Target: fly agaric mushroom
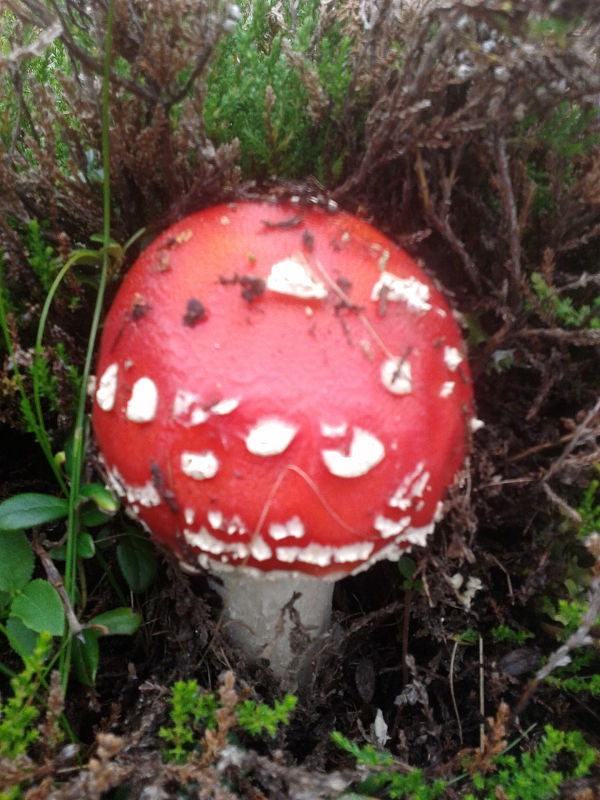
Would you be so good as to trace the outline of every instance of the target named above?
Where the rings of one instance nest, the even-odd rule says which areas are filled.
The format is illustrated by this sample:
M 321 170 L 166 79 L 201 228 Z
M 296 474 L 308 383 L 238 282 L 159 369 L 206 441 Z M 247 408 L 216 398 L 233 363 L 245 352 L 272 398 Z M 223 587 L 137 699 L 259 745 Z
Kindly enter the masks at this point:
M 423 545 L 441 514 L 443 495 L 463 463 L 472 411 L 472 387 L 458 328 L 441 294 L 407 254 L 363 220 L 329 208 L 242 201 L 197 212 L 167 229 L 143 252 L 124 279 L 106 319 L 98 356 L 92 421 L 110 485 L 122 497 L 129 511 L 149 529 L 155 540 L 174 552 L 185 570 L 211 569 L 221 577 L 229 631 L 253 659 L 267 651 L 275 674 L 284 678 L 295 659 L 290 640 L 290 600 L 310 638 L 324 631 L 329 621 L 333 580 L 363 570 L 380 559 L 396 559 L 413 544 Z

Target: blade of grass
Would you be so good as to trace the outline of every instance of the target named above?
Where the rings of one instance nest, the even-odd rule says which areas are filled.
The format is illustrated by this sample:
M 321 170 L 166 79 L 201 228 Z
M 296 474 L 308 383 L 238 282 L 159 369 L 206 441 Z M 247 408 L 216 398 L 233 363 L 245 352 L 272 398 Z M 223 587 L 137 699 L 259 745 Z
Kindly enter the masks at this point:
M 88 383 L 106 287 L 109 260 L 110 228 L 110 191 L 109 166 L 108 113 L 113 14 L 113 0 L 109 0 L 107 5 L 106 30 L 104 48 L 104 66 L 102 86 L 102 156 L 103 178 L 103 243 L 102 262 L 98 287 L 92 319 L 82 377 L 81 389 L 79 394 L 73 441 L 73 451 L 69 500 L 68 531 L 64 583 L 68 595 L 73 602 L 76 586 L 76 534 L 78 526 L 78 503 L 82 465 L 85 446 L 85 429 L 84 425 L 86 394 L 86 388 Z M 63 642 L 60 661 L 61 683 L 64 693 L 67 684 L 70 667 L 72 647 L 72 638 L 68 632 Z

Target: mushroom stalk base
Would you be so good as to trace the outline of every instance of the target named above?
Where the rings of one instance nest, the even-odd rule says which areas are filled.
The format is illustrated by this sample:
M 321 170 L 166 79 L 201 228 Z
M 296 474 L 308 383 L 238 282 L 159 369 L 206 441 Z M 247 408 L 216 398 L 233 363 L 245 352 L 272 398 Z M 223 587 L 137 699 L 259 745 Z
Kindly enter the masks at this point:
M 334 582 L 313 577 L 281 572 L 279 576 L 245 575 L 238 571 L 219 575 L 223 585 L 214 585 L 223 598 L 225 630 L 227 634 L 246 654 L 252 663 L 262 658 L 268 659 L 273 672 L 285 688 L 291 689 L 300 688 L 307 683 L 315 639 L 329 627 Z

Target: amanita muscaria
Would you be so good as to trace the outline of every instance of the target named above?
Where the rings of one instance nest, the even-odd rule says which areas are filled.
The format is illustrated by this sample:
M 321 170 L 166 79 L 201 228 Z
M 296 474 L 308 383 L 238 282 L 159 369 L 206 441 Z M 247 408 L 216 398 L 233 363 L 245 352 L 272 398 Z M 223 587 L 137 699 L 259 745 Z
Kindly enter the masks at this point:
M 275 672 L 283 678 L 294 659 L 289 620 L 281 627 L 282 609 L 298 591 L 294 606 L 311 638 L 323 631 L 329 620 L 333 580 L 361 571 L 380 559 L 396 559 L 413 544 L 423 545 L 441 514 L 443 496 L 463 463 L 472 415 L 472 385 L 458 327 L 443 297 L 407 254 L 363 220 L 340 211 L 272 202 L 240 202 L 196 212 L 163 232 L 140 256 L 125 277 L 106 319 L 98 356 L 92 422 L 110 484 L 157 541 L 175 553 L 184 569 L 208 569 L 221 576 L 229 631 L 254 659 L 266 649 Z

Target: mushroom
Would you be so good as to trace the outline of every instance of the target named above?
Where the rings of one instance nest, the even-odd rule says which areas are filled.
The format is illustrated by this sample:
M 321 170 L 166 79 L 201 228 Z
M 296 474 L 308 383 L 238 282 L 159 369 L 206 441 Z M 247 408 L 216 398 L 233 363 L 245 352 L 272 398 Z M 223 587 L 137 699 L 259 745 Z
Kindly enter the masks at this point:
M 459 331 L 445 299 L 406 253 L 361 219 L 331 208 L 286 203 L 241 202 L 198 211 L 164 231 L 141 255 L 123 280 L 106 319 L 98 356 L 92 421 L 109 485 L 121 496 L 129 512 L 147 527 L 156 541 L 174 552 L 184 570 L 209 570 L 220 578 L 228 631 L 252 660 L 267 655 L 275 674 L 293 684 L 296 667 L 307 664 L 308 645 L 329 625 L 333 581 L 365 569 L 380 559 L 397 559 L 412 545 L 423 545 L 441 516 L 443 496 L 463 463 L 472 415 L 472 386 Z

